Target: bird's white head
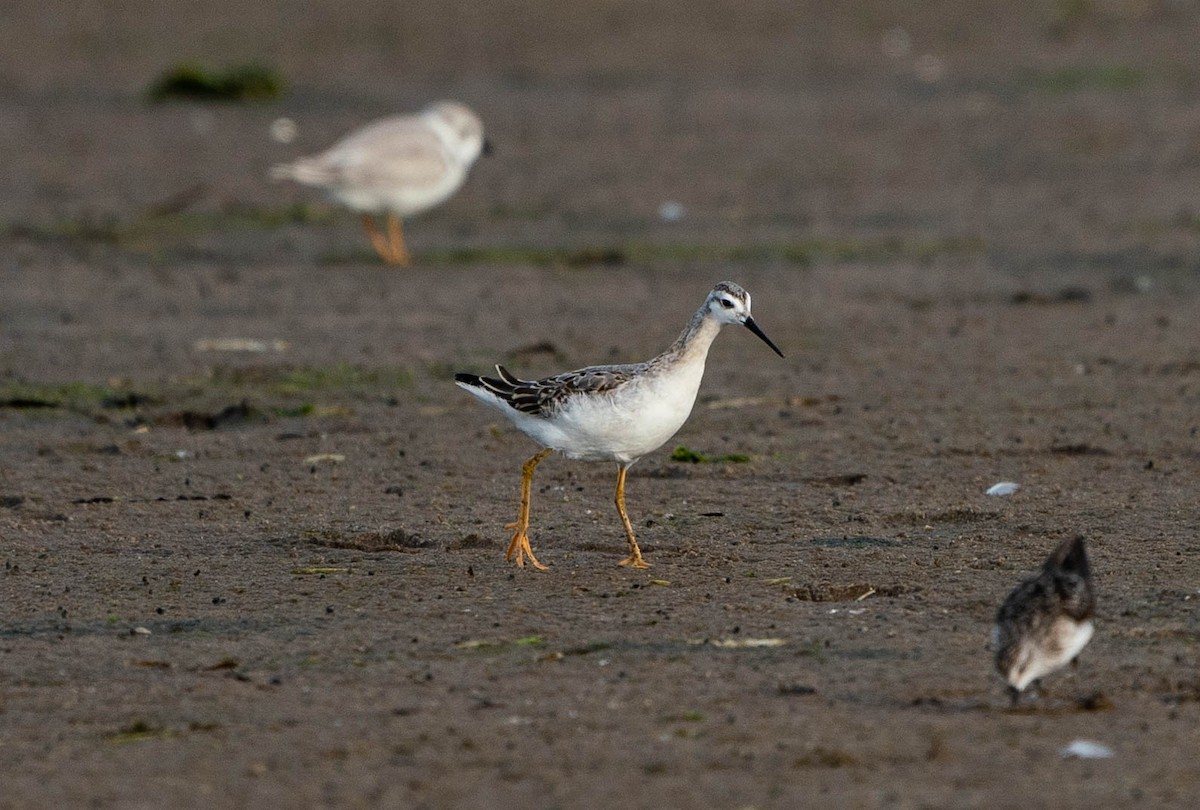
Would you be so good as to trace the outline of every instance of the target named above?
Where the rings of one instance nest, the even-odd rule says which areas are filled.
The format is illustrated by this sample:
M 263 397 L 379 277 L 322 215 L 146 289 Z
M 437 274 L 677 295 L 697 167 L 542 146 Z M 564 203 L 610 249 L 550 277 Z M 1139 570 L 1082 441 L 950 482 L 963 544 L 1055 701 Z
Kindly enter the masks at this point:
M 751 296 L 745 289 L 735 283 L 726 281 L 718 284 L 710 291 L 707 301 L 707 307 L 712 316 L 722 323 L 735 324 L 742 324 L 751 317 Z
M 708 314 L 722 324 L 740 324 L 746 327 L 763 341 L 782 358 L 783 354 L 758 326 L 751 314 L 751 295 L 737 283 L 726 281 L 717 284 L 709 293 L 706 303 Z
M 452 101 L 439 101 L 424 108 L 423 115 L 439 134 L 449 150 L 464 166 L 470 166 L 485 150 L 486 144 L 481 120 L 471 109 L 460 103 Z

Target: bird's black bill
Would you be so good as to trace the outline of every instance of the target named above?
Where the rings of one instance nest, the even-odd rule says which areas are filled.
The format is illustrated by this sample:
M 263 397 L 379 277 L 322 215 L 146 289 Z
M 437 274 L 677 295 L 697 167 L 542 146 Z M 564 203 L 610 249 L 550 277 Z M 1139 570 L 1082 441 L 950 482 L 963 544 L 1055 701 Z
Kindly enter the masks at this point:
M 783 359 L 784 355 L 780 350 L 760 328 L 755 321 L 751 317 L 747 317 L 744 324 L 749 330 L 763 341 L 778 355 Z
M 489 156 L 493 154 L 495 150 L 493 143 L 490 139 L 485 138 L 483 141 L 481 151 L 482 156 Z

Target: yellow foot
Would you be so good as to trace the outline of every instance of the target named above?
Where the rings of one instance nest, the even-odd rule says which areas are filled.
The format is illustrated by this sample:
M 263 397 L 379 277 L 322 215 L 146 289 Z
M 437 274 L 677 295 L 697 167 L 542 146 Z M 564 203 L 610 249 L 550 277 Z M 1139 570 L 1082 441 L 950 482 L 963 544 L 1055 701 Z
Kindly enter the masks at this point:
M 411 263 L 411 256 L 406 252 L 394 254 L 390 253 L 384 258 L 386 263 L 399 267 L 408 267 Z
M 646 569 L 650 567 L 650 564 L 643 559 L 639 550 L 639 552 L 623 560 L 618 564 L 621 566 L 628 566 L 639 569 Z
M 523 558 L 527 555 L 532 566 L 540 571 L 548 570 L 548 567 L 540 563 L 533 554 L 526 530 L 518 528 L 518 524 L 514 523 L 506 525 L 506 529 L 517 529 L 513 536 L 506 554 L 506 560 L 515 560 L 517 566 L 523 568 L 525 563 Z

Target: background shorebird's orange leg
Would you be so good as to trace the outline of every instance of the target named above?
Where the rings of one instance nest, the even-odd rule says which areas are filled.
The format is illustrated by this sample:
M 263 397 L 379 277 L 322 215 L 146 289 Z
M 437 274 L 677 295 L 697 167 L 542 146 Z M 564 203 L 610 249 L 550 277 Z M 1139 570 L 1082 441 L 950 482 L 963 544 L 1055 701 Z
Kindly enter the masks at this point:
M 386 262 L 391 263 L 391 248 L 387 239 L 377 226 L 373 218 L 368 212 L 362 215 L 363 227 L 373 246 L 378 255 Z
M 545 449 L 524 463 L 522 470 L 523 474 L 520 509 L 518 519 L 515 523 L 508 524 L 505 528 L 516 529 L 506 553 L 506 560 L 514 559 L 519 568 L 524 566 L 524 558 L 527 554 L 532 565 L 539 570 L 546 570 L 547 566 L 541 564 L 532 552 L 528 536 L 532 479 L 536 465 L 554 450 Z
M 401 220 L 393 213 L 389 212 L 387 216 L 388 228 L 388 235 L 391 252 L 390 263 L 406 266 L 410 263 L 410 255 L 406 247 Z
M 645 562 L 641 554 L 625 505 L 625 486 L 627 466 L 619 465 L 615 502 L 626 533 L 630 549 L 630 556 L 620 562 L 619 565 L 624 566 L 628 565 L 635 568 L 644 569 L 650 567 L 649 563 Z

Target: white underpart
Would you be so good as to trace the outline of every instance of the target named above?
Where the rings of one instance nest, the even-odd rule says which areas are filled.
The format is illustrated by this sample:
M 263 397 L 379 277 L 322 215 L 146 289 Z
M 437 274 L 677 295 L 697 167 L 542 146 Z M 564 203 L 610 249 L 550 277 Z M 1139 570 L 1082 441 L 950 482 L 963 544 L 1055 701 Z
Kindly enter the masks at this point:
M 368 212 L 391 212 L 403 218 L 409 217 L 435 207 L 450 198 L 464 183 L 466 176 L 466 168 L 447 164 L 446 170 L 438 174 L 436 178 L 426 183 L 387 187 L 361 188 L 349 185 L 327 188 L 326 192 L 338 203 L 353 210 Z
M 661 446 L 671 438 L 687 420 L 695 401 L 704 370 L 704 357 L 698 361 L 682 364 L 669 372 L 632 381 L 611 394 L 574 397 L 556 416 L 555 422 L 566 438 L 551 446 L 571 458 L 595 461 L 610 460 L 628 464 Z
M 1055 621 L 1047 637 L 1042 639 L 1023 638 L 1018 641 L 1019 653 L 1008 676 L 1008 683 L 1019 691 L 1023 690 L 1032 682 L 1066 665 L 1076 658 L 1090 640 L 1095 629 L 1092 620 L 1077 622 L 1067 617 L 1061 617 Z

